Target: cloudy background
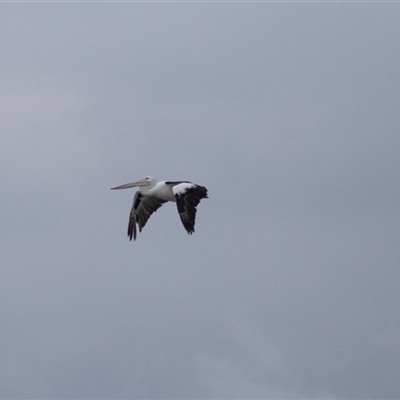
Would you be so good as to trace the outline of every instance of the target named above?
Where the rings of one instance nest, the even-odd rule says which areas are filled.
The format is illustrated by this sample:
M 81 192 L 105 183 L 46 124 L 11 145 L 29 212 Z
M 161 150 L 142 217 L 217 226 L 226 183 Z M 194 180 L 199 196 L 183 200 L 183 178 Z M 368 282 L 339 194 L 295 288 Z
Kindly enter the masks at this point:
M 1 62 L 1 243 L 0 296 L 1 324 L 0 395 L 4 398 L 400 398 L 400 156 L 400 101 L 399 4 L 391 3 L 105 3 L 4 3 L 0 5 Z M 180 222 L 174 204 L 166 204 L 154 215 L 134 244 L 125 237 L 133 190 L 113 192 L 108 188 L 146 176 L 172 180 L 189 180 L 207 186 L 210 198 L 200 203 L 195 234 L 188 237 Z

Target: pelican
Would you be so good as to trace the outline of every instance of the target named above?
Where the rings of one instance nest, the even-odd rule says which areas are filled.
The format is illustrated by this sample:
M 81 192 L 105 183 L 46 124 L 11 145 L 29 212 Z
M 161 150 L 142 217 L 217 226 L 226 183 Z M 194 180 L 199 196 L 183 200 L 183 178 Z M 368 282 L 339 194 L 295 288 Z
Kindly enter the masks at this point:
M 164 181 L 158 182 L 154 177 L 146 176 L 145 178 L 119 186 L 111 188 L 111 190 L 124 189 L 135 187 L 141 187 L 134 195 L 133 204 L 130 213 L 127 233 L 130 241 L 136 240 L 137 232 L 137 224 L 139 228 L 140 233 L 151 215 L 156 211 L 165 203 L 169 201 L 176 202 L 181 221 L 188 234 L 194 234 L 194 229 L 196 213 L 196 209 L 202 198 L 208 198 L 206 188 L 202 186 L 194 184 L 188 181 Z

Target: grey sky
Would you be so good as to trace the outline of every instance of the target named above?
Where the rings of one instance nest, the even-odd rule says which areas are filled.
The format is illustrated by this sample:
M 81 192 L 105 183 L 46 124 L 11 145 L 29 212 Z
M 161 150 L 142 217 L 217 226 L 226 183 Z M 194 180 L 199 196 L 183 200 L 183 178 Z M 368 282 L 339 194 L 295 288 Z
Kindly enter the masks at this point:
M 400 212 L 400 111 L 399 3 L 32 3 L 4 3 L 0 5 L 1 65 L 1 143 L 0 396 L 11 398 L 400 398 Z M 126 229 L 134 190 L 111 192 L 109 188 L 147 175 L 170 180 L 187 179 L 207 187 L 210 197 L 199 205 L 195 235 L 188 236 L 181 224 L 174 204 L 166 204 L 153 216 L 134 244 L 127 240 Z

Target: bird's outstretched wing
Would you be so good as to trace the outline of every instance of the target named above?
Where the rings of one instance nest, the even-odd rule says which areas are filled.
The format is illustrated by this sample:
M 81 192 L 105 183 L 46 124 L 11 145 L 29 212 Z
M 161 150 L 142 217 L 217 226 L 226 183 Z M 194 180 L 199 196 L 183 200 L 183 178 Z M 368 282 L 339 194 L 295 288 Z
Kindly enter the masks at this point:
M 207 190 L 205 187 L 188 182 L 184 182 L 177 185 L 173 186 L 173 192 L 175 196 L 177 205 L 178 212 L 183 225 L 186 230 L 190 234 L 194 233 L 195 220 L 196 216 L 196 208 L 200 202 L 202 198 L 207 198 Z
M 139 227 L 139 232 L 141 232 L 143 228 L 146 224 L 151 215 L 161 207 L 166 201 L 154 196 L 143 195 L 138 191 L 134 195 L 133 203 L 130 214 L 128 228 L 128 237 L 132 240 L 136 240 L 137 232 L 137 224 Z

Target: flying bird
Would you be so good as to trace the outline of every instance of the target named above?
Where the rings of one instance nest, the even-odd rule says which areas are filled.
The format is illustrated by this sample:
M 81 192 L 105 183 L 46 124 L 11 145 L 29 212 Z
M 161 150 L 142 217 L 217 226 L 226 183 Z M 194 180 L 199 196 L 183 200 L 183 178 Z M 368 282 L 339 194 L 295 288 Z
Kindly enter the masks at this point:
M 188 234 L 193 234 L 195 230 L 194 228 L 196 215 L 196 208 L 203 198 L 208 198 L 207 194 L 208 192 L 206 188 L 202 186 L 194 184 L 188 181 L 164 181 L 158 182 L 153 177 L 148 176 L 134 182 L 111 188 L 111 190 L 132 188 L 133 187 L 141 187 L 134 195 L 133 204 L 130 213 L 127 233 L 130 240 L 136 240 L 137 232 L 137 224 L 139 228 L 140 233 L 151 215 L 156 211 L 165 203 L 169 201 L 176 202 L 181 221 Z

